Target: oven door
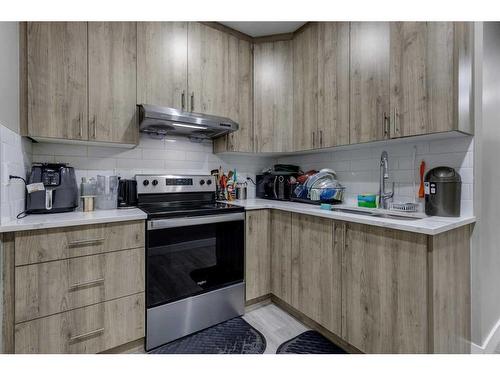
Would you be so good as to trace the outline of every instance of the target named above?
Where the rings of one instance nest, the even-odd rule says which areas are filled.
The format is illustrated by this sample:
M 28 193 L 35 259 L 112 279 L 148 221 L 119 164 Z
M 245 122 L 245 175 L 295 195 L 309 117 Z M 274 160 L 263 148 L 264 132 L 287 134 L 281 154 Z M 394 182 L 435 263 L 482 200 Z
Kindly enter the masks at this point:
M 146 305 L 150 308 L 207 292 L 237 283 L 242 282 L 244 278 L 244 212 L 183 218 L 176 218 L 152 220 L 148 221 L 147 235 L 146 290 Z

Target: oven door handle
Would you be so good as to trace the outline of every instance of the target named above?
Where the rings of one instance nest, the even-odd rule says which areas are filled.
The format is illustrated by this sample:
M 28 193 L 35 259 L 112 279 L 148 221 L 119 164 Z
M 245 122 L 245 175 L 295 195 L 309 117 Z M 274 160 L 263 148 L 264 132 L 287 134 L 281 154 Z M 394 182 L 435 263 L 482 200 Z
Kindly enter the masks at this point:
M 182 227 L 208 224 L 226 222 L 237 221 L 244 220 L 245 216 L 244 211 L 239 213 L 234 213 L 218 215 L 212 215 L 193 217 L 186 218 L 186 217 L 163 219 L 156 219 L 148 221 L 147 228 L 149 230 L 153 230 L 169 228 Z

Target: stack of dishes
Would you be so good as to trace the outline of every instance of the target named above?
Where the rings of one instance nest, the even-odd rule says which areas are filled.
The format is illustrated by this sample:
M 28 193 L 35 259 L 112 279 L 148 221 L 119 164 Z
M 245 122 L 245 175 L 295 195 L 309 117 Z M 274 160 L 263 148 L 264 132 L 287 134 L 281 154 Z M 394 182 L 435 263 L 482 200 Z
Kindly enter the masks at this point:
M 305 184 L 305 191 L 307 191 L 307 198 L 312 201 L 316 201 L 329 203 L 342 202 L 344 197 L 345 189 L 336 179 L 336 175 L 334 171 L 327 169 L 323 169 L 318 173 L 308 178 Z

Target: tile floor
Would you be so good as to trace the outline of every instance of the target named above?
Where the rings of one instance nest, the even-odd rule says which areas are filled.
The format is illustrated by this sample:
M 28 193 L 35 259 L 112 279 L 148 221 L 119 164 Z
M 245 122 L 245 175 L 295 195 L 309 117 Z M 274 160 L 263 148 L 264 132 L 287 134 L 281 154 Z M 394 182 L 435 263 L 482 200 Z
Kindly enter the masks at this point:
M 275 354 L 278 347 L 283 343 L 309 329 L 309 328 L 275 305 L 271 303 L 254 308 L 243 315 L 243 319 L 264 335 L 267 344 L 266 349 L 264 354 Z M 122 353 L 125 354 L 145 354 L 142 345 Z
M 266 349 L 264 354 L 275 354 L 278 347 L 283 343 L 309 329 L 309 328 L 284 311 L 274 304 L 267 304 L 246 313 L 242 318 L 245 320 L 261 333 L 263 334 L 266 339 L 267 344 Z

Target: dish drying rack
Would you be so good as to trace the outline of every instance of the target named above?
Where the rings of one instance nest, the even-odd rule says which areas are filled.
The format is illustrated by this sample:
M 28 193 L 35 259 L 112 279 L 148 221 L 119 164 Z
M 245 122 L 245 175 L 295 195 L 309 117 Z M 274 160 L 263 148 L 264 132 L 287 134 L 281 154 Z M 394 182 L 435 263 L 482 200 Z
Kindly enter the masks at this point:
M 402 212 L 417 212 L 419 205 L 416 203 L 390 203 L 389 208 L 389 210 L 397 211 Z

